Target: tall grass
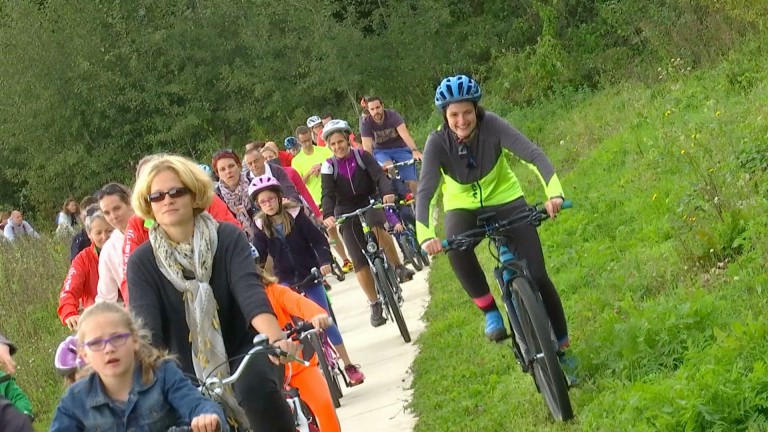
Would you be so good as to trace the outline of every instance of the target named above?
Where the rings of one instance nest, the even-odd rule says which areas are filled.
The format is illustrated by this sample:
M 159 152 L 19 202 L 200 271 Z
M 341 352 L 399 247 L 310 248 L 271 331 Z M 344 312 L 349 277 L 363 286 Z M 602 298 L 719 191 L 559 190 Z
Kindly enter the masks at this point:
M 17 383 L 29 396 L 38 419 L 35 423 L 36 430 L 47 430 L 55 408 L 63 389 L 62 381 L 55 371 L 53 361 L 55 350 L 68 332 L 60 322 L 56 313 L 61 285 L 69 267 L 69 246 L 58 239 L 22 240 L 12 243 L 0 242 L 0 316 L 2 320 L 0 331 L 17 345 L 19 350 L 15 357 L 18 367 L 16 378 Z
M 432 301 L 426 313 L 428 328 L 419 340 L 421 351 L 414 364 L 414 398 L 412 407 L 419 417 L 417 431 L 509 430 L 661 430 L 665 431 L 768 430 L 768 356 L 765 349 L 768 276 L 768 174 L 768 119 L 764 101 L 768 99 L 768 59 L 764 41 L 743 47 L 712 70 L 695 71 L 681 58 L 659 66 L 658 84 L 627 83 L 596 93 L 577 93 L 514 112 L 496 100 L 488 103 L 542 145 L 559 169 L 566 193 L 576 207 L 540 229 L 550 272 L 563 298 L 583 386 L 570 392 L 578 419 L 566 425 L 552 424 L 530 378 L 519 373 L 509 348 L 483 341 L 481 316 L 453 277 L 446 259 L 437 259 L 430 280 Z M 538 181 L 521 166 L 517 170 L 531 201 L 542 200 Z M 483 245 L 477 248 L 487 268 L 492 265 Z

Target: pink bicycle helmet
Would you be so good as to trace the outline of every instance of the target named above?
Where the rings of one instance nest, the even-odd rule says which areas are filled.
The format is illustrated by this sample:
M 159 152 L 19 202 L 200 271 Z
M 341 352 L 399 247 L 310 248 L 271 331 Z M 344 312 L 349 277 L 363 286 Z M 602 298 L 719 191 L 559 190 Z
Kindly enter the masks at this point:
M 84 360 L 79 356 L 77 348 L 78 344 L 76 336 L 68 336 L 57 348 L 54 360 L 55 367 L 58 373 L 65 376 L 77 371 L 85 366 Z
M 282 196 L 282 188 L 280 184 L 277 179 L 271 176 L 266 175 L 262 175 L 253 179 L 250 184 L 248 188 L 248 193 L 251 198 L 255 200 L 256 196 L 261 192 L 266 190 L 270 190 Z

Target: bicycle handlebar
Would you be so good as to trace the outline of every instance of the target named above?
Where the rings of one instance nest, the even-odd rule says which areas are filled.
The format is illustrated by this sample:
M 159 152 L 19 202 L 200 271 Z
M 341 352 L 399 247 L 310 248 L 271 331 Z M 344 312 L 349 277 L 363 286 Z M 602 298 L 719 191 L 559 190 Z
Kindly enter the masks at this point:
M 449 239 L 445 239 L 441 241 L 443 249 L 448 250 L 455 248 L 460 249 L 473 240 L 483 238 L 492 233 L 525 223 L 529 223 L 537 225 L 542 221 L 549 218 L 547 211 L 538 205 L 534 205 L 528 207 L 523 211 L 505 220 L 499 221 L 495 221 L 488 225 L 483 227 L 473 229 L 459 235 L 454 236 Z M 572 208 L 573 202 L 570 200 L 565 200 L 562 205 L 561 210 Z
M 309 275 L 303 280 L 291 286 L 295 289 L 299 290 L 307 287 L 313 284 L 318 283 L 324 279 L 324 277 L 320 271 L 317 267 L 313 267 L 310 271 L 310 275 Z
M 336 225 L 338 226 L 345 222 L 348 218 L 352 217 L 356 217 L 361 215 L 367 211 L 373 209 L 379 209 L 387 207 L 393 207 L 397 205 L 393 203 L 391 204 L 383 204 L 378 201 L 374 200 L 370 200 L 370 204 L 367 206 L 346 214 L 340 215 L 336 218 Z

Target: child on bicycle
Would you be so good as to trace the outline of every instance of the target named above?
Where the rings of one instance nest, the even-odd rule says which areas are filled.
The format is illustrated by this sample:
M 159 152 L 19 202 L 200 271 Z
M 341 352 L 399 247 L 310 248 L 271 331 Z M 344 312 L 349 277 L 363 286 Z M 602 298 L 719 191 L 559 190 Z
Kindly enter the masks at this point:
M 114 431 L 145 430 L 150 426 L 155 430 L 165 430 L 170 427 L 190 425 L 194 432 L 229 430 L 222 410 L 216 403 L 205 398 L 182 373 L 168 353 L 153 348 L 149 343 L 149 335 L 124 308 L 114 303 L 103 302 L 87 308 L 80 318 L 77 337 L 80 355 L 93 369 L 94 373 L 72 385 L 62 398 L 56 410 L 50 431 L 63 431 L 110 430 Z
M 411 203 L 414 197 L 407 185 L 403 180 L 397 177 L 395 168 L 391 167 L 385 170 L 385 171 L 392 184 L 393 191 L 396 198 L 396 207 L 386 207 L 385 212 L 386 220 L 396 236 L 406 229 L 400 221 L 415 228 L 415 216 L 411 207 Z
M 289 385 L 299 390 L 301 398 L 308 406 L 317 419 L 321 430 L 325 432 L 340 432 L 340 427 L 328 386 L 322 373 L 317 366 L 318 361 L 316 356 L 312 356 L 309 367 L 293 362 L 285 365 L 285 376 Z M 276 278 L 261 270 L 261 278 L 268 298 L 277 317 L 279 323 L 284 329 L 289 324 L 293 324 L 293 318 L 311 322 L 315 328 L 328 329 L 331 323 L 327 311 L 313 301 L 278 283 Z M 318 352 L 317 355 L 325 355 Z
M 283 202 L 282 187 L 275 178 L 268 176 L 261 176 L 254 179 L 249 186 L 249 195 L 262 209 L 256 217 L 257 230 L 254 235 L 254 246 L 257 248 L 262 266 L 266 262 L 267 256 L 272 256 L 274 263 L 274 270 L 281 283 L 288 285 L 294 285 L 309 276 L 312 268 L 319 268 L 322 274 L 326 275 L 331 272 L 331 259 L 328 242 L 323 234 L 297 205 L 291 202 Z M 365 377 L 357 365 L 352 362 L 344 345 L 342 337 L 336 325 L 331 325 L 326 333 L 345 364 L 345 372 L 351 385 L 363 384 Z M 321 282 L 305 288 L 306 295 L 326 311 L 329 311 L 325 288 Z

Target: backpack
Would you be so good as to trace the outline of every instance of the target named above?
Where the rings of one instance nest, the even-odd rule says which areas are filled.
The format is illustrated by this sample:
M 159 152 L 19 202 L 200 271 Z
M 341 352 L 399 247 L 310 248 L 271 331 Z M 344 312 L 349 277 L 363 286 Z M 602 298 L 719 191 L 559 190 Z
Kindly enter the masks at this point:
M 362 169 L 367 171 L 367 167 L 363 161 L 361 155 L 362 150 L 352 148 L 350 151 L 354 154 L 358 167 L 362 168 Z M 330 159 L 333 170 L 333 177 L 336 181 L 338 174 L 338 159 L 335 155 Z

